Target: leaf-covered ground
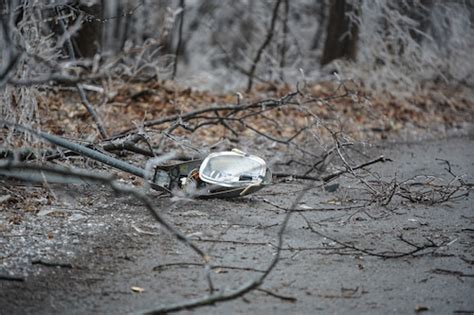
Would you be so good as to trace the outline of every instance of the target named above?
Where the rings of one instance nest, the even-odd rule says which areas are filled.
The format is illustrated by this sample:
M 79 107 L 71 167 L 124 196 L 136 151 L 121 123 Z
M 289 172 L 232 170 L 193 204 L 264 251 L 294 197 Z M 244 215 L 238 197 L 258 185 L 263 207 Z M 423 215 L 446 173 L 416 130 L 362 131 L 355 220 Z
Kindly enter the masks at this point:
M 351 82 L 346 82 L 343 88 L 336 82 L 310 83 L 300 91 L 305 95 L 299 99 L 310 104 L 313 112 L 325 123 L 336 124 L 346 133 L 359 139 L 369 137 L 381 139 L 409 132 L 442 131 L 462 126 L 466 122 L 472 122 L 474 113 L 473 92 L 463 87 L 455 88 L 441 85 L 429 86 L 413 97 L 398 99 L 391 94 L 371 95 Z M 167 81 L 158 83 L 130 83 L 116 84 L 104 88 L 105 96 L 90 91 L 92 104 L 97 104 L 97 110 L 103 118 L 105 126 L 111 135 L 119 133 L 130 128 L 138 127 L 145 121 L 204 108 L 215 105 L 258 102 L 267 99 L 278 99 L 297 89 L 289 84 L 278 87 L 260 85 L 251 93 L 237 92 L 242 96 L 239 101 L 237 93 L 215 93 L 184 88 Z M 75 135 L 90 135 L 95 133 L 93 121 L 75 92 L 61 90 L 46 92 L 40 104 L 39 115 L 42 127 L 58 134 Z M 269 122 L 261 117 L 256 117 L 252 122 L 264 131 L 272 130 L 276 135 L 291 135 L 298 127 L 307 123 L 307 117 L 293 106 L 287 106 L 278 111 L 268 113 L 269 117 L 277 120 L 281 127 L 277 130 L 272 129 Z M 201 141 L 213 141 L 222 137 L 234 136 L 222 126 L 207 126 L 199 135 Z M 251 136 L 255 134 L 241 127 L 239 136 Z M 182 134 L 187 134 L 182 130 L 177 131 Z M 348 93 L 346 97 L 337 97 Z M 333 98 L 325 102 L 324 98 Z M 168 126 L 161 126 L 160 131 Z

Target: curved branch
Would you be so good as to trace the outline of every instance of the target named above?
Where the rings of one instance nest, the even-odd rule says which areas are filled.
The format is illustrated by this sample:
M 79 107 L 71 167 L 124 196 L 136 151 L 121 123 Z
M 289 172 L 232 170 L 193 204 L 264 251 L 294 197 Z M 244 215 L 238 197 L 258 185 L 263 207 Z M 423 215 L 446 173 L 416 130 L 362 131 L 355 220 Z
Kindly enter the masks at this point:
M 210 305 L 220 302 L 223 302 L 235 299 L 244 295 L 249 292 L 258 288 L 272 271 L 279 262 L 283 243 L 283 236 L 289 221 L 293 213 L 301 199 L 313 186 L 312 184 L 307 186 L 299 193 L 286 213 L 279 230 L 277 237 L 277 242 L 276 251 L 268 266 L 262 274 L 262 275 L 251 280 L 234 289 L 226 289 L 198 298 L 174 304 L 167 305 L 148 311 L 143 312 L 143 314 L 154 315 L 163 314 Z

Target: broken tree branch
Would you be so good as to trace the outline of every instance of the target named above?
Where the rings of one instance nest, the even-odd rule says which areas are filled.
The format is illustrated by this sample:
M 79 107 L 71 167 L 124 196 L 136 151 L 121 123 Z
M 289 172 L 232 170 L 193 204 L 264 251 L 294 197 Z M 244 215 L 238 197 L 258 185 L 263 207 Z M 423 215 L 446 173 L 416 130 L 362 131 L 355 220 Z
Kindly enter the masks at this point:
M 272 175 L 278 178 L 285 177 L 291 177 L 296 179 L 309 180 L 317 181 L 328 182 L 344 174 L 349 172 L 349 169 L 345 169 L 325 176 L 314 176 L 302 175 L 290 173 L 276 172 Z M 351 168 L 352 171 L 360 169 L 380 162 L 384 163 L 385 162 L 389 162 L 393 161 L 389 158 L 385 158 L 383 155 L 377 158 L 361 164 Z
M 269 99 L 253 103 L 248 104 L 236 105 L 229 105 L 211 106 L 206 108 L 200 109 L 195 110 L 184 114 L 177 114 L 143 122 L 143 127 L 148 127 L 160 125 L 166 123 L 173 122 L 179 120 L 183 123 L 192 119 L 200 118 L 199 115 L 206 113 L 220 112 L 225 111 L 229 111 L 234 112 L 263 107 L 270 108 L 275 108 L 289 103 L 292 98 L 297 95 L 297 92 L 293 92 L 279 99 Z M 121 132 L 113 137 L 111 138 L 119 137 L 127 134 L 136 128 L 129 128 Z
M 377 158 L 367 162 L 361 164 L 351 168 L 352 171 L 357 170 L 376 163 L 380 162 L 384 163 L 385 162 L 389 162 L 393 161 L 389 158 L 385 158 L 384 156 L 381 156 Z M 325 183 L 348 172 L 350 171 L 347 169 L 345 170 L 339 171 L 332 174 L 326 175 L 328 176 L 323 176 L 322 179 Z
M 99 116 L 90 103 L 84 90 L 82 86 L 79 82 L 76 86 L 78 90 L 82 102 L 93 119 L 101 136 L 103 139 L 107 139 L 108 135 Z
M 8 171 L 22 171 L 31 172 L 32 175 L 37 175 L 42 176 L 39 178 L 48 178 L 48 176 L 57 176 L 67 178 L 71 178 L 72 177 L 106 185 L 112 188 L 117 193 L 131 196 L 140 201 L 147 209 L 155 219 L 159 223 L 178 240 L 188 246 L 202 258 L 206 262 L 210 260 L 210 257 L 191 240 L 173 226 L 165 219 L 162 216 L 145 193 L 134 188 L 122 185 L 115 181 L 112 176 L 89 172 L 76 168 L 64 168 L 49 166 L 44 166 L 20 163 L 14 163 L 10 161 L 0 162 L 0 169 Z

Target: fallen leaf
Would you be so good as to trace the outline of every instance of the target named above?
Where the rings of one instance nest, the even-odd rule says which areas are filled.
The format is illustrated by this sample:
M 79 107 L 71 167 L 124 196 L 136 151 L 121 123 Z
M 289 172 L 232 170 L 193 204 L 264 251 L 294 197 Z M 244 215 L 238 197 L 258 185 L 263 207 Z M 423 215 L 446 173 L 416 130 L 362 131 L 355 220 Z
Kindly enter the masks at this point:
M 145 291 L 145 289 L 137 286 L 132 286 L 131 289 L 133 292 L 141 293 Z
M 418 305 L 415 307 L 415 312 L 418 312 L 416 313 L 420 312 L 427 311 L 430 309 L 426 306 Z
M 55 211 L 57 210 L 51 209 L 41 209 L 37 214 L 37 216 L 41 217 L 49 214 L 54 212 Z
M 333 205 L 341 205 L 341 200 L 337 199 L 331 199 L 326 201 L 325 201 L 322 203 Z

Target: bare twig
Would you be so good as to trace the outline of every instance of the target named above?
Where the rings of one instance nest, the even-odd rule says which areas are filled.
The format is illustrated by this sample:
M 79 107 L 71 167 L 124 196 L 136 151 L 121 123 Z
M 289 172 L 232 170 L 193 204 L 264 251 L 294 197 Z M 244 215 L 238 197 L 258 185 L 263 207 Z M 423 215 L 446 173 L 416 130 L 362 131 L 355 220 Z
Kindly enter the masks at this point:
M 459 277 L 474 277 L 474 274 L 467 274 L 463 272 L 454 270 L 450 270 L 446 269 L 437 268 L 432 270 L 431 271 L 431 272 L 436 274 L 443 275 L 451 275 Z
M 228 63 L 229 61 L 229 66 L 241 73 L 247 76 L 250 76 L 250 71 L 246 69 L 235 61 L 234 59 L 228 51 L 228 50 L 224 48 L 222 44 L 218 41 L 216 43 L 220 49 L 227 57 Z M 264 83 L 265 83 L 272 87 L 276 89 L 277 87 L 273 82 L 269 82 L 263 78 L 254 73 L 253 78 L 258 81 Z
M 253 83 L 253 79 L 256 68 L 259 61 L 264 50 L 271 41 L 272 38 L 274 34 L 274 30 L 278 14 L 278 10 L 281 3 L 281 0 L 277 0 L 274 7 L 271 20 L 270 26 L 267 32 L 266 38 L 258 50 L 256 55 L 254 59 L 250 70 L 247 88 L 247 92 L 248 92 L 252 89 Z
M 182 122 L 185 122 L 194 119 L 200 118 L 199 115 L 206 113 L 211 113 L 227 111 L 235 112 L 257 108 L 265 107 L 268 108 L 276 108 L 285 105 L 298 93 L 294 92 L 296 93 L 291 93 L 282 98 L 277 100 L 273 99 L 270 99 L 248 104 L 234 105 L 230 105 L 210 106 L 206 108 L 200 109 L 195 110 L 184 114 L 177 114 L 143 122 L 143 127 L 148 127 L 160 125 L 166 123 L 173 122 L 179 120 Z M 117 137 L 125 135 L 132 131 L 135 128 L 129 128 L 113 137 Z
M 71 263 L 54 261 L 48 261 L 40 259 L 36 259 L 31 262 L 34 265 L 42 265 L 48 267 L 54 267 L 69 268 L 73 268 L 73 266 Z
M 93 119 L 101 136 L 103 139 L 107 139 L 108 137 L 107 133 L 99 116 L 94 109 L 90 103 L 82 86 L 79 82 L 76 86 L 77 88 L 83 104 Z
M 456 176 L 446 185 L 435 183 L 436 178 L 432 176 L 416 176 L 398 183 L 398 189 L 395 194 L 414 203 L 422 203 L 432 205 L 454 200 L 467 196 L 469 193 L 469 184 L 464 182 L 461 178 Z M 422 178 L 421 182 L 418 178 Z
M 202 242 L 217 243 L 227 243 L 241 245 L 248 246 L 252 245 L 253 246 L 260 246 L 267 245 L 270 243 L 262 242 L 251 242 L 239 241 L 231 240 L 211 239 L 205 239 L 199 238 L 194 241 Z
M 389 162 L 393 161 L 389 158 L 385 158 L 384 156 L 381 156 L 377 158 L 367 162 L 361 164 L 351 168 L 352 171 L 354 171 L 365 167 L 379 162 L 385 163 L 384 162 Z M 347 168 L 346 170 L 336 172 L 322 177 L 323 182 L 327 182 L 343 174 L 348 172 Z
M 289 296 L 286 296 L 279 294 L 273 292 L 265 289 L 259 288 L 256 289 L 256 290 L 261 292 L 266 293 L 266 294 L 279 299 L 290 302 L 296 302 L 297 300 L 297 298 Z
M 338 139 L 336 137 L 335 139 L 338 145 L 336 147 L 336 151 L 346 167 L 346 170 L 356 177 L 356 178 L 372 191 L 376 196 L 380 195 L 380 193 L 368 183 L 365 179 L 360 176 L 357 176 L 354 171 L 353 167 L 348 163 L 343 154 L 341 151 Z M 382 159 L 382 162 L 384 162 L 384 157 L 382 156 L 378 159 Z
M 154 267 L 153 266 L 153 271 L 157 271 L 161 272 L 162 270 L 174 267 L 185 267 L 196 266 L 203 267 L 206 265 L 202 263 L 182 262 L 178 262 L 176 263 L 170 263 L 158 265 Z M 211 264 L 210 269 L 214 270 L 225 269 L 234 270 L 251 271 L 256 272 L 263 273 L 266 271 L 265 270 L 248 267 L 231 266 L 225 265 L 212 265 Z
M 0 280 L 11 281 L 21 282 L 25 281 L 25 278 L 20 276 L 11 275 L 5 274 L 0 274 Z
M 382 252 L 375 252 L 367 249 L 361 248 L 356 246 L 339 240 L 333 237 L 331 237 L 315 229 L 309 221 L 304 215 L 300 213 L 300 215 L 306 223 L 311 232 L 328 239 L 342 246 L 347 249 L 349 249 L 371 256 L 387 259 L 395 259 L 413 255 L 425 250 L 428 249 L 438 248 L 440 246 L 429 240 L 429 243 L 422 245 L 417 245 L 403 238 L 403 236 L 400 236 L 400 240 L 409 245 L 415 248 L 409 251 L 400 253 L 398 252 L 390 252 L 386 253 Z
M 180 311 L 186 309 L 192 309 L 221 302 L 232 300 L 242 296 L 251 291 L 259 287 L 263 283 L 266 278 L 272 271 L 280 260 L 281 250 L 283 243 L 283 236 L 286 230 L 286 228 L 293 212 L 291 210 L 295 209 L 297 205 L 306 192 L 311 189 L 312 185 L 308 185 L 305 189 L 301 191 L 294 201 L 289 210 L 286 214 L 281 224 L 277 237 L 277 243 L 276 250 L 271 261 L 265 271 L 262 275 L 249 281 L 234 289 L 226 289 L 195 299 L 169 305 L 165 305 L 150 311 L 144 312 L 144 314 L 162 314 Z
M 386 197 L 384 202 L 382 204 L 383 206 L 387 206 L 392 200 L 397 190 L 398 186 L 396 179 L 396 176 L 393 180 L 393 186 L 388 197 Z
M 314 176 L 302 175 L 290 173 L 276 172 L 272 174 L 276 177 L 291 177 L 297 179 L 309 180 L 316 181 L 328 182 L 350 171 L 346 169 L 324 176 Z M 393 161 L 389 158 L 385 158 L 383 155 L 377 158 L 361 164 L 351 168 L 352 172 L 353 171 L 381 162 L 383 163 L 389 161 Z

